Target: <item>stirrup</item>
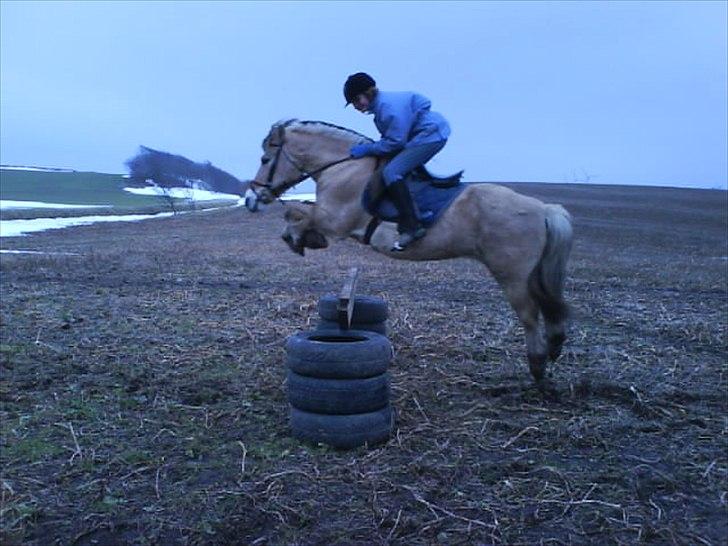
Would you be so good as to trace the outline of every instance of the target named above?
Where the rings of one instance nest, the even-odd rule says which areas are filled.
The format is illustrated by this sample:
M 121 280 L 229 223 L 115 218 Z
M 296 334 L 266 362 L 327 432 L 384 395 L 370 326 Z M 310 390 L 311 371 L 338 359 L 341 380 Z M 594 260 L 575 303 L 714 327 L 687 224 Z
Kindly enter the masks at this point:
M 393 251 L 403 251 L 412 243 L 426 235 L 427 231 L 425 227 L 419 226 L 413 230 L 401 233 L 399 239 L 395 241 L 391 249 Z

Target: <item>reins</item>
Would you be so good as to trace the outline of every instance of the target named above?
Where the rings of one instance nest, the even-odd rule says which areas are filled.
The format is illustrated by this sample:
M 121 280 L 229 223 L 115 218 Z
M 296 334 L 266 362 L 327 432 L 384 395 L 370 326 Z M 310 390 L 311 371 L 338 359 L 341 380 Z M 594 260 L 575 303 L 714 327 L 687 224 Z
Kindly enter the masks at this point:
M 296 185 L 306 179 L 314 176 L 334 166 L 353 159 L 349 156 L 336 160 L 314 170 L 308 171 L 300 166 L 288 152 L 284 149 L 285 141 L 285 128 L 292 120 L 284 124 L 278 126 L 278 135 L 280 139 L 280 143 L 275 144 L 269 143 L 270 147 L 278 148 L 267 176 L 267 181 L 263 183 L 253 180 L 249 185 L 256 186 L 267 188 L 276 199 L 284 192 L 291 187 Z M 281 184 L 277 188 L 273 188 L 272 183 L 281 155 L 302 174 L 298 178 Z
M 290 120 L 287 122 L 277 126 L 277 131 L 279 139 L 278 143 L 268 143 L 269 147 L 277 149 L 265 183 L 254 180 L 250 182 L 250 186 L 254 193 L 258 196 L 254 186 L 265 188 L 277 199 L 289 188 L 334 166 L 353 159 L 351 155 L 328 163 L 316 169 L 309 171 L 300 166 L 290 154 L 284 149 L 285 141 L 285 130 L 287 126 L 295 120 Z M 281 154 L 296 169 L 302 174 L 299 177 L 293 180 L 280 184 L 274 189 L 272 184 Z M 373 215 L 366 227 L 362 241 L 364 245 L 369 245 L 373 234 L 382 222 L 381 218 Z M 380 162 L 380 158 L 377 158 L 377 166 L 375 169 L 379 167 Z

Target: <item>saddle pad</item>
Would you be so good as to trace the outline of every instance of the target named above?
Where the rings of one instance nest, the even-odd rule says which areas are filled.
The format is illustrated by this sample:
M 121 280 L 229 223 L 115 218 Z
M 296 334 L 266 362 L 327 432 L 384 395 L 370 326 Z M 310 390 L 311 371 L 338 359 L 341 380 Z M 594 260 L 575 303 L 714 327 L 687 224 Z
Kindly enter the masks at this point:
M 415 209 L 421 222 L 427 227 L 432 226 L 455 199 L 466 188 L 466 184 L 459 182 L 455 185 L 445 188 L 439 188 L 425 182 L 408 179 L 407 185 L 415 205 Z M 368 213 L 385 221 L 397 222 L 398 218 L 398 212 L 392 201 L 388 199 L 386 192 L 379 200 L 372 200 L 369 187 L 362 194 L 362 205 Z

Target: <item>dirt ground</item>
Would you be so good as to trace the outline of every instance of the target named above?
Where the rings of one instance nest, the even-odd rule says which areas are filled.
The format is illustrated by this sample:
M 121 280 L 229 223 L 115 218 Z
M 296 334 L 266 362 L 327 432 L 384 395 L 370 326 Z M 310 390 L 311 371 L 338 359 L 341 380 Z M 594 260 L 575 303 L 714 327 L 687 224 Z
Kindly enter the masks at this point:
M 728 536 L 727 192 L 606 186 L 517 184 L 518 191 L 565 205 L 574 216 L 576 237 L 566 289 L 573 316 L 563 356 L 549 370 L 551 389 L 538 390 L 528 374 L 521 328 L 497 286 L 480 264 L 465 260 L 425 263 L 395 262 L 349 240 L 297 257 L 281 240 L 283 204 L 253 215 L 238 208 L 136 223 L 102 224 L 0 240 L 1 247 L 75 253 L 71 255 L 1 255 L 0 392 L 2 415 L 1 543 L 9 545 L 232 544 L 268 545 L 725 544 Z M 388 444 L 343 452 L 301 444 L 289 435 L 283 343 L 291 333 L 314 326 L 318 297 L 339 290 L 350 267 L 360 267 L 359 293 L 384 297 L 390 306 L 389 335 L 397 353 L 391 369 L 397 428 Z

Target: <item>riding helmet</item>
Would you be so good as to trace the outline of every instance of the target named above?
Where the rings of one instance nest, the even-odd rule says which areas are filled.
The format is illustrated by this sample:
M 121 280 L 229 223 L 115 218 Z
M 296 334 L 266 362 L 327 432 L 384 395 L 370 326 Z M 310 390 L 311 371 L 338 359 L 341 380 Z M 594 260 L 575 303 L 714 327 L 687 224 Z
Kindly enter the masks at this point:
M 344 85 L 344 94 L 346 101 L 346 105 L 353 102 L 358 95 L 364 93 L 370 88 L 376 86 L 375 80 L 367 74 L 363 72 L 359 72 L 349 76 Z

